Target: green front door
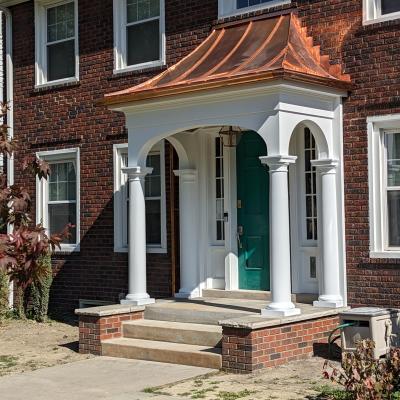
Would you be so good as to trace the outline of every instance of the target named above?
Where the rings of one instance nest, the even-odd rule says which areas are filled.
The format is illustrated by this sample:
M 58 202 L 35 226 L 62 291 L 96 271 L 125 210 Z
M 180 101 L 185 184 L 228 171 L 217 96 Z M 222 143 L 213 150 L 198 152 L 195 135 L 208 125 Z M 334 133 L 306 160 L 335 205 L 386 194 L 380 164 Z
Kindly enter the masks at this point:
M 239 288 L 250 290 L 270 290 L 269 252 L 269 176 L 267 167 L 261 164 L 259 157 L 268 155 L 266 145 L 262 138 L 256 132 L 246 132 L 242 136 L 237 147 L 237 190 L 238 244 L 239 266 Z

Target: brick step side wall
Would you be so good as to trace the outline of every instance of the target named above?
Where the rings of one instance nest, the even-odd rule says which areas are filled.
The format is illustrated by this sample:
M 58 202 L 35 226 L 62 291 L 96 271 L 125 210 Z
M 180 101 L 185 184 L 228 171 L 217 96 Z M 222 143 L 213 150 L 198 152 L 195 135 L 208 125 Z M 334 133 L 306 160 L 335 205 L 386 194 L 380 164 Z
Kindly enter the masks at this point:
M 293 361 L 307 358 L 315 354 L 315 347 L 319 344 L 326 344 L 330 333 L 334 329 L 339 325 L 339 319 L 337 315 L 328 317 L 254 330 L 242 328 L 223 327 L 222 356 L 222 365 L 224 371 L 235 373 L 249 373 L 264 368 L 273 367 Z

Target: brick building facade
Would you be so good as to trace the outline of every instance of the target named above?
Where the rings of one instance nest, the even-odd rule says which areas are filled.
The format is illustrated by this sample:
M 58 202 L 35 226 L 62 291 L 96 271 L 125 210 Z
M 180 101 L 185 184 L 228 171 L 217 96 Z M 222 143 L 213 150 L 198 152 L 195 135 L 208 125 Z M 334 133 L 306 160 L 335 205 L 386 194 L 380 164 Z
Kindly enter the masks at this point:
M 113 74 L 113 1 L 109 0 L 94 3 L 87 0 L 79 0 L 79 82 L 60 86 L 35 88 L 35 46 L 34 4 L 33 0 L 10 6 L 13 20 L 13 35 L 15 136 L 19 143 L 19 148 L 15 161 L 16 183 L 26 185 L 31 193 L 36 193 L 35 181 L 20 171 L 22 157 L 38 152 L 79 146 L 81 171 L 80 251 L 72 254 L 61 253 L 54 256 L 55 276 L 51 297 L 51 309 L 59 311 L 71 311 L 78 306 L 78 299 L 99 300 L 116 303 L 127 291 L 128 255 L 114 252 L 113 181 L 113 144 L 127 142 L 124 116 L 98 103 L 105 94 L 125 89 L 142 82 L 163 71 L 166 67 L 158 67 L 147 70 Z M 258 15 L 265 13 L 278 14 L 285 10 L 290 10 L 297 14 L 323 55 L 329 55 L 332 64 L 341 64 L 345 73 L 350 75 L 353 86 L 343 105 L 343 124 L 345 237 L 348 303 L 354 305 L 400 306 L 400 258 L 370 258 L 370 245 L 367 117 L 400 113 L 400 19 L 363 25 L 363 5 L 361 0 L 298 0 L 286 5 L 254 13 Z M 179 1 L 165 0 L 166 50 L 167 66 L 173 65 L 201 44 L 218 21 L 218 0 Z M 164 254 L 148 254 L 148 292 L 155 297 L 168 297 L 180 287 L 173 287 L 173 264 L 171 260 L 171 218 L 176 219 L 171 213 L 171 180 L 173 180 L 170 145 L 166 144 L 166 167 L 168 252 Z M 244 15 L 227 20 L 245 18 L 249 15 Z

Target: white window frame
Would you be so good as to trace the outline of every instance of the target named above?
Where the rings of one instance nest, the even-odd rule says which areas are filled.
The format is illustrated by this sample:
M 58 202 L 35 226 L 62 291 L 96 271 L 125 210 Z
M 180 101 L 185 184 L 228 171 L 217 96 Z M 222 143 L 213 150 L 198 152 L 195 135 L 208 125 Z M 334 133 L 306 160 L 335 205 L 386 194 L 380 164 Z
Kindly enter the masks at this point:
M 370 236 L 370 258 L 391 258 L 400 259 L 400 248 L 388 247 L 387 201 L 386 188 L 386 166 L 385 162 L 386 158 L 385 135 L 396 132 L 400 132 L 400 114 L 394 114 L 394 115 L 367 117 L 368 133 L 368 156 L 369 178 L 369 202 Z
M 217 161 L 216 146 L 216 140 L 220 137 L 217 135 L 215 136 L 211 136 L 212 144 L 211 143 L 212 151 L 212 158 L 213 156 L 212 165 L 212 183 L 211 187 L 212 201 L 211 209 L 212 209 L 213 220 L 212 229 L 213 241 L 215 245 L 224 245 L 225 243 L 226 232 L 224 223 L 224 239 L 218 239 L 217 236 L 217 198 L 216 183 L 217 179 L 216 172 Z M 226 159 L 225 155 L 226 151 L 221 140 L 221 145 L 223 149 L 223 176 L 222 178 L 224 194 L 223 203 L 223 211 L 225 215 L 226 196 L 225 185 L 226 178 L 225 173 L 225 165 Z
M 122 165 L 122 155 L 128 153 L 128 144 L 114 144 L 113 149 L 114 175 L 114 252 L 121 253 L 128 252 L 128 245 L 126 244 L 127 231 L 128 227 L 127 222 L 127 209 L 125 205 L 127 200 L 127 188 L 126 190 L 127 175 L 121 171 Z M 166 205 L 165 168 L 165 154 L 164 141 L 161 141 L 151 150 L 149 154 L 156 151 L 160 153 L 161 179 L 161 245 L 147 245 L 147 253 L 167 254 L 167 250 Z
M 61 1 L 47 0 L 35 0 L 35 87 L 37 88 L 49 86 L 53 86 L 77 82 L 79 81 L 79 35 L 78 12 L 78 0 L 65 0 Z M 47 76 L 47 9 L 65 4 L 74 2 L 75 12 L 75 76 L 51 81 L 48 81 Z
M 400 11 L 388 14 L 382 15 L 381 8 L 382 0 L 363 0 L 363 25 L 367 25 L 382 22 L 388 21 L 400 18 Z
M 237 0 L 218 0 L 219 18 L 224 18 L 228 17 L 247 13 L 251 12 L 270 8 L 286 4 L 290 4 L 292 0 L 274 0 L 269 2 L 243 8 L 237 9 Z
M 127 65 L 127 41 L 126 37 L 127 27 L 127 5 L 126 0 L 113 0 L 113 13 L 114 35 L 114 74 L 122 73 L 126 72 L 158 67 L 166 65 L 166 46 L 165 23 L 165 0 L 160 0 L 160 16 L 158 17 L 160 21 L 160 56 L 159 60 L 152 61 L 133 65 Z M 150 21 L 158 18 L 151 18 L 151 19 L 140 21 L 139 23 Z
M 80 251 L 80 169 L 80 148 L 72 148 L 70 149 L 66 149 L 50 151 L 46 151 L 35 153 L 38 158 L 50 163 L 55 162 L 69 161 L 73 160 L 76 164 L 76 235 L 77 241 L 75 244 L 65 243 L 61 243 L 61 250 L 57 249 L 55 251 L 70 252 Z M 47 231 L 48 219 L 48 179 L 39 179 L 37 176 L 36 181 L 36 224 L 42 223 Z

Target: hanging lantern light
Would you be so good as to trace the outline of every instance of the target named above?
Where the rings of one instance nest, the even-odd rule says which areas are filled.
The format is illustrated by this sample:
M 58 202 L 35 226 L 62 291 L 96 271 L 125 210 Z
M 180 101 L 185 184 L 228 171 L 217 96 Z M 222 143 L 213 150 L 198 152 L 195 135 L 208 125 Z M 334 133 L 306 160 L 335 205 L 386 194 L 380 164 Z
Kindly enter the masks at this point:
M 239 127 L 228 126 L 224 126 L 220 129 L 219 134 L 219 136 L 224 147 L 233 147 L 237 146 L 240 140 L 241 136 L 243 132 L 242 131 Z

